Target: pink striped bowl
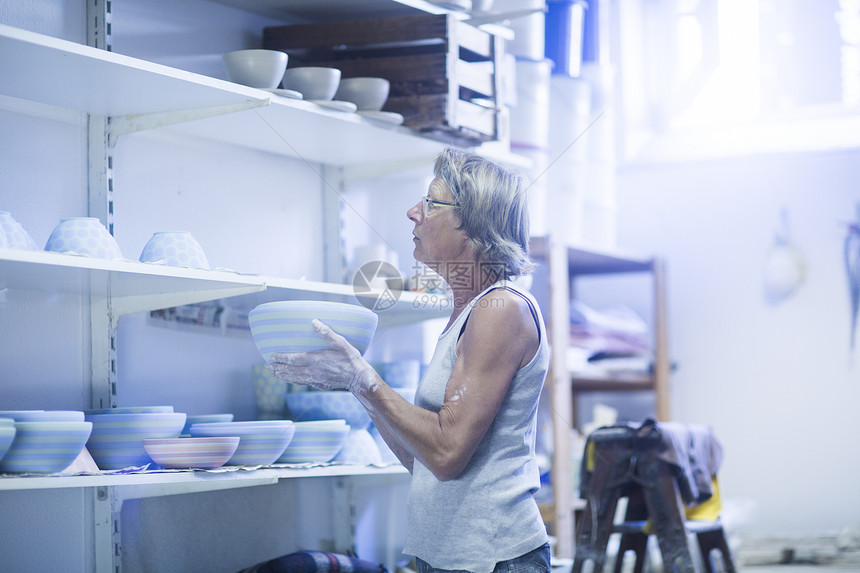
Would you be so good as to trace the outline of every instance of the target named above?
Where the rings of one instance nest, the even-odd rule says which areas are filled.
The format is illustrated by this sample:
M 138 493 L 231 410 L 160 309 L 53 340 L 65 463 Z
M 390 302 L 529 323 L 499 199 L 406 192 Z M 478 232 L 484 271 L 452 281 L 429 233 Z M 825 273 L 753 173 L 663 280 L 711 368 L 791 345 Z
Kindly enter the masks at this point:
M 162 439 L 143 439 L 143 446 L 149 456 L 160 466 L 167 469 L 186 469 L 190 468 L 211 469 L 224 465 L 236 451 L 240 441 L 239 436 L 223 436 L 221 437 L 186 437 Z

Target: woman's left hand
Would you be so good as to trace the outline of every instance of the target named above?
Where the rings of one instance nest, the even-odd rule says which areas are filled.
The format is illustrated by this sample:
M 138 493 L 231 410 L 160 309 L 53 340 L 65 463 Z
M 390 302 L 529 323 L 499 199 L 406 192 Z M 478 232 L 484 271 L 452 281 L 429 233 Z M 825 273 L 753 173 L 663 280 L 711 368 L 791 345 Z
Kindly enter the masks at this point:
M 352 346 L 345 338 L 317 319 L 313 319 L 312 324 L 314 329 L 329 345 L 330 349 L 300 353 L 277 353 L 273 355 L 274 361 L 266 366 L 277 378 L 294 384 L 305 385 L 321 390 L 356 390 L 366 379 L 367 370 L 372 368 L 363 358 L 357 349 Z

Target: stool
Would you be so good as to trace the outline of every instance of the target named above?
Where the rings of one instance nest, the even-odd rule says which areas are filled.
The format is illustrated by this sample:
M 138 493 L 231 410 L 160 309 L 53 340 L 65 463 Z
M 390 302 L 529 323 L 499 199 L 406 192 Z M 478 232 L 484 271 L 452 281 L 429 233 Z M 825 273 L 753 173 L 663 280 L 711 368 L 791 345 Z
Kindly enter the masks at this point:
M 645 567 L 648 535 L 656 535 L 666 572 L 692 573 L 696 571 L 688 543 L 688 533 L 695 534 L 706 573 L 714 573 L 711 553 L 713 549 L 720 550 L 727 573 L 735 570 L 720 521 L 686 521 L 676 478 L 670 465 L 658 457 L 662 442 L 659 430 L 653 423 L 642 427 L 616 426 L 598 429 L 589 438 L 589 449 L 582 466 L 591 465 L 591 471 L 583 471 L 581 482 L 586 504 L 576 529 L 576 548 L 572 573 L 581 573 L 585 562 L 593 561 L 593 573 L 601 573 L 606 559 L 606 548 L 611 534 L 622 534 L 614 571 L 620 573 L 624 555 L 632 550 L 636 557 L 634 572 L 641 573 Z M 619 498 L 627 498 L 628 502 L 624 523 L 615 524 L 614 519 Z

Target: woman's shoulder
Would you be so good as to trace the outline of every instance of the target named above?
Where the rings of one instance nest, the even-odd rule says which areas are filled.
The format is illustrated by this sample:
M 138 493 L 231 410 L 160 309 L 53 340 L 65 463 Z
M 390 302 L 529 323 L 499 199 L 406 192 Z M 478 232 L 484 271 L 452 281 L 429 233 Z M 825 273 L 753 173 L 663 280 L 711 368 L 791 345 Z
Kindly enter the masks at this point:
M 499 286 L 488 291 L 476 301 L 472 313 L 476 317 L 480 317 L 479 320 L 494 323 L 525 324 L 534 321 L 532 303 L 526 296 L 508 286 Z

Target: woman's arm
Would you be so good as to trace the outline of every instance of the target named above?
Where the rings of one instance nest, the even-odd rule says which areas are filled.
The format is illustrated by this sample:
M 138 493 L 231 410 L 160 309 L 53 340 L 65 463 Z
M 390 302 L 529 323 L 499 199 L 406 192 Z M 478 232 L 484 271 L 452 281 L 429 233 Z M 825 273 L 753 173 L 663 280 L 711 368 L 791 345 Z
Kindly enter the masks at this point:
M 319 334 L 329 341 L 331 349 L 312 353 L 279 355 L 271 368 L 278 377 L 291 382 L 308 384 L 322 389 L 343 388 L 351 390 L 363 404 L 398 458 L 407 462 L 417 458 L 440 480 L 454 479 L 462 473 L 498 411 L 516 371 L 530 360 L 538 348 L 538 331 L 527 305 L 521 298 L 503 290 L 496 290 L 483 297 L 487 304 L 478 305 L 472 312 L 458 346 L 458 356 L 446 389 L 445 399 L 438 413 L 412 405 L 382 381 L 373 369 L 351 345 L 325 325 L 317 325 Z

